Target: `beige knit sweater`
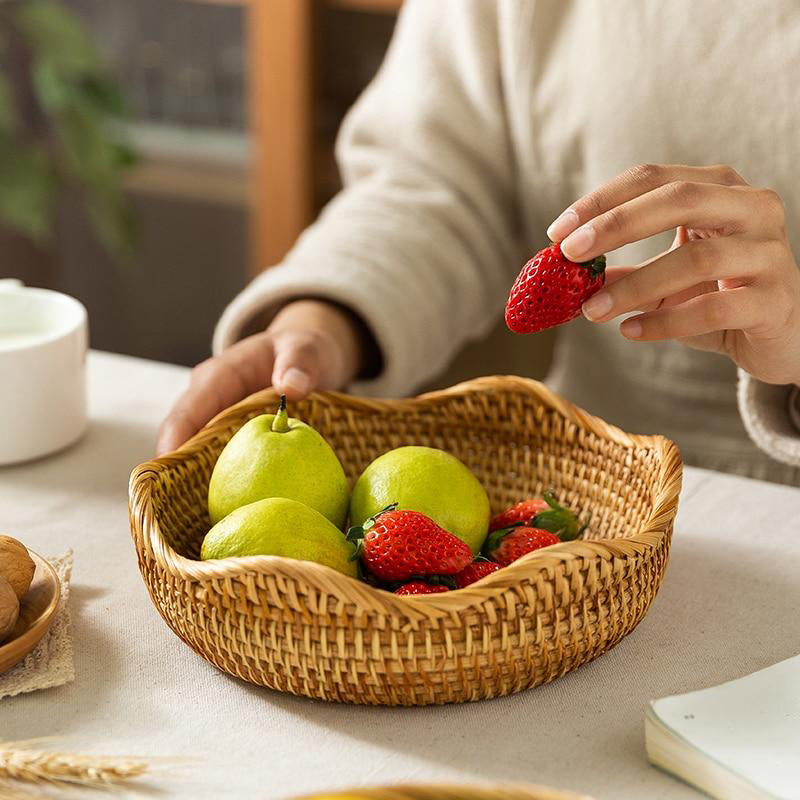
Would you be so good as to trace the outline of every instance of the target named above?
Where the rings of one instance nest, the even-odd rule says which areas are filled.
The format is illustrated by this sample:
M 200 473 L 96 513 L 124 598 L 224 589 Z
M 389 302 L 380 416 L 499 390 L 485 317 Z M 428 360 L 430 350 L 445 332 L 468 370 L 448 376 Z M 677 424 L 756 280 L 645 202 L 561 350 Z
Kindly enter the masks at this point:
M 797 166 L 800 155 L 800 18 L 795 0 L 753 0 L 733 6 L 726 0 L 643 2 L 639 0 L 407 0 L 383 68 L 346 119 L 339 138 L 338 155 L 346 186 L 281 264 L 256 279 L 225 311 L 214 337 L 216 353 L 234 341 L 252 314 L 301 295 L 326 296 L 352 307 L 370 325 L 384 353 L 385 371 L 375 380 L 355 388 L 373 394 L 406 394 L 441 370 L 465 342 L 483 336 L 502 312 L 508 289 L 525 257 L 546 243 L 545 228 L 572 200 L 640 162 L 732 165 L 752 183 L 776 189 L 784 199 L 795 253 L 800 253 L 800 187 Z M 800 485 L 800 434 L 789 418 L 789 387 L 770 387 L 741 375 L 737 400 L 737 371 L 726 357 L 690 350 L 677 343 L 639 343 L 623 340 L 615 324 L 596 325 L 580 320 L 561 328 L 550 383 L 569 399 L 632 432 L 660 432 L 677 441 L 688 463 Z M 611 263 L 641 259 L 663 248 L 664 241 L 648 241 L 611 255 Z M 537 348 L 536 335 L 513 344 Z

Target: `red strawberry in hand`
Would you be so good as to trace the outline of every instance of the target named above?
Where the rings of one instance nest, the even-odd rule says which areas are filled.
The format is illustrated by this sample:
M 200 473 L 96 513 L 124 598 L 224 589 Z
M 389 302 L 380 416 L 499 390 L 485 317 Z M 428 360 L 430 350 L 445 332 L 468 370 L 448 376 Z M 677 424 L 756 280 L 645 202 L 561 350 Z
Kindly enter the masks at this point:
M 393 592 L 398 595 L 418 595 L 439 593 L 449 591 L 449 587 L 438 584 L 432 584 L 421 581 L 412 581 L 401 586 Z
M 571 321 L 580 315 L 582 304 L 593 294 L 603 286 L 605 278 L 605 256 L 600 256 L 586 263 L 572 262 L 563 255 L 559 244 L 553 244 L 540 251 L 524 265 L 511 289 L 505 312 L 505 320 L 508 328 L 515 333 L 533 333 Z
M 472 550 L 462 540 L 439 526 L 428 517 L 418 512 L 397 509 L 395 504 L 369 520 L 362 526 L 351 528 L 347 535 L 348 540 L 359 542 L 354 558 L 361 557 L 363 565 L 374 575 L 385 582 L 406 581 L 413 577 L 440 575 L 455 575 L 472 561 Z
M 478 581 L 487 575 L 497 571 L 501 568 L 500 564 L 490 561 L 478 561 L 476 560 L 466 567 L 454 577 L 457 588 L 462 588 Z
M 488 557 L 502 566 L 506 566 L 530 552 L 556 544 L 561 541 L 557 535 L 542 529 L 522 526 L 497 530 L 489 535 L 484 546 L 484 554 Z

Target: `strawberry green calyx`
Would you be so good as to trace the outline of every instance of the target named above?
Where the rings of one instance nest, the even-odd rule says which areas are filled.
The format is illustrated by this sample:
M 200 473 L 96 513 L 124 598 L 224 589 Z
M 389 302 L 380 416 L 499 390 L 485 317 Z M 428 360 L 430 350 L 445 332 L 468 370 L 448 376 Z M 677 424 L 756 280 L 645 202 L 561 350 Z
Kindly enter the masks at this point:
M 362 525 L 350 527 L 346 535 L 347 540 L 353 542 L 357 542 L 363 539 L 364 534 L 372 528 L 376 523 L 378 519 L 382 514 L 396 510 L 398 506 L 397 501 L 390 504 L 373 516 L 367 519 Z
M 274 432 L 284 433 L 290 431 L 286 395 L 281 395 L 279 407 L 272 423 L 271 430 Z
M 590 270 L 593 277 L 602 276 L 604 281 L 605 277 L 606 259 L 605 255 L 601 255 L 587 262 L 580 262 L 580 266 Z
M 355 544 L 356 548 L 350 559 L 352 561 L 360 558 L 363 550 L 363 539 L 365 535 L 376 523 L 378 518 L 383 514 L 397 509 L 398 503 L 395 502 L 387 506 L 373 516 L 369 518 L 360 526 L 353 526 L 349 528 L 345 536 L 347 541 Z
M 483 560 L 489 560 L 487 557 L 497 549 L 501 544 L 504 538 L 510 534 L 514 529 L 527 525 L 521 521 L 506 527 L 498 529 L 489 533 L 482 549 L 483 556 Z
M 543 497 L 550 507 L 549 509 L 536 514 L 530 522 L 531 526 L 543 529 L 555 534 L 563 541 L 571 541 L 579 538 L 588 525 L 578 519 L 573 512 L 558 503 L 553 493 L 549 491 L 543 493 Z

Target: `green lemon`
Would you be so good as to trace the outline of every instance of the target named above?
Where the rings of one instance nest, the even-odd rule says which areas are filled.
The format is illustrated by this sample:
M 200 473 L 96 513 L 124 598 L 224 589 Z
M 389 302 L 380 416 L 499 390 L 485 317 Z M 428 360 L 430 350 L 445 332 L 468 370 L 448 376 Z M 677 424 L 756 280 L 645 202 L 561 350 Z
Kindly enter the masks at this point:
M 297 501 L 285 498 L 268 498 L 238 508 L 212 527 L 206 535 L 201 548 L 201 558 L 205 560 L 254 555 L 273 555 L 323 564 L 351 577 L 357 577 L 357 562 L 351 559 L 354 549 L 342 532 L 317 511 Z
M 318 432 L 302 421 L 288 417 L 285 400 L 283 396 L 277 413 L 258 416 L 245 424 L 229 441 L 220 455 L 212 473 L 208 493 L 208 511 L 213 524 L 241 506 L 270 497 L 282 497 L 298 501 L 316 510 L 338 527 L 343 527 L 346 517 L 349 495 L 347 482 L 343 468 L 332 448 Z
M 433 448 L 417 446 L 406 446 L 390 451 L 377 458 L 364 471 L 354 486 L 350 506 L 350 525 L 360 525 L 392 503 L 397 503 L 399 509 L 412 510 L 425 514 L 442 527 L 462 539 L 475 553 L 479 552 L 487 534 L 490 515 L 490 506 L 486 492 L 472 472 L 459 460 L 447 452 Z

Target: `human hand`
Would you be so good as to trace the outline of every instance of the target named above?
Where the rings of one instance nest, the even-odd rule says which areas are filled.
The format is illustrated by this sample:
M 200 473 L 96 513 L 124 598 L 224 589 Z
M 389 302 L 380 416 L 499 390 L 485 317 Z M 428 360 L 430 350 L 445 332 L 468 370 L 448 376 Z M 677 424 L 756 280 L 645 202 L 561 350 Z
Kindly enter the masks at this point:
M 609 267 L 606 287 L 592 296 L 583 306 L 584 316 L 599 323 L 633 311 L 645 311 L 622 322 L 619 329 L 626 338 L 639 341 L 676 339 L 694 348 L 723 353 L 756 378 L 774 384 L 800 383 L 800 272 L 788 242 L 782 200 L 773 190 L 751 187 L 729 166 L 640 165 L 573 203 L 548 229 L 548 234 L 570 259 L 582 262 L 625 245 L 676 227 L 676 238 L 670 250 L 643 264 L 630 267 Z
M 316 390 L 332 390 L 344 388 L 358 373 L 363 359 L 362 331 L 354 316 L 345 310 L 327 302 L 314 300 L 300 300 L 289 303 L 277 314 L 266 331 L 243 339 L 218 356 L 201 363 L 192 372 L 190 386 L 178 400 L 162 425 L 158 436 L 157 451 L 159 455 L 174 449 L 187 440 L 219 412 L 256 391 L 272 385 L 291 400 L 300 399 Z

